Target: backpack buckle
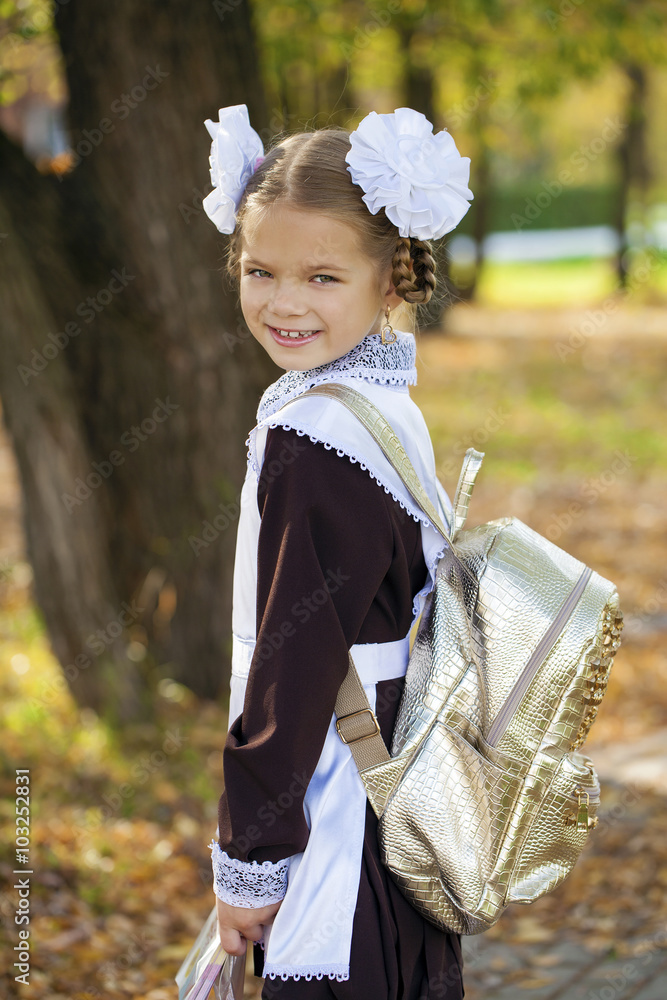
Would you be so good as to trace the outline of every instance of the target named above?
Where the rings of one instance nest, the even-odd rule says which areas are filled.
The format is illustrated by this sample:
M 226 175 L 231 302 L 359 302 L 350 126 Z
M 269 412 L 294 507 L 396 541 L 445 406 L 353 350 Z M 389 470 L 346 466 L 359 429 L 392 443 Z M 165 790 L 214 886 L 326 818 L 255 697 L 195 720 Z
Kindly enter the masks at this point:
M 376 716 L 369 707 L 363 709 L 341 717 L 336 720 L 336 729 L 342 741 L 347 745 L 358 742 L 364 739 L 370 738 L 376 735 L 380 734 L 380 728 Z M 368 713 L 371 717 L 374 728 L 373 731 L 348 739 L 341 730 L 340 723 L 364 714 Z

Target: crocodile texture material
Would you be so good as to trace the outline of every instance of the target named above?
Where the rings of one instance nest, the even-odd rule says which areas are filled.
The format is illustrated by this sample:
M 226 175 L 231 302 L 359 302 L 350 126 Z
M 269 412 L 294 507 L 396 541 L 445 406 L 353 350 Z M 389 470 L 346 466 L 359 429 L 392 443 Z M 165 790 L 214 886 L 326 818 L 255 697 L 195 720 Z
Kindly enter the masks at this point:
M 515 518 L 500 519 L 466 531 L 464 525 L 474 481 L 483 456 L 471 449 L 466 457 L 454 503 L 451 533 L 442 525 L 399 442 L 383 415 L 362 395 L 349 387 L 332 383 L 308 391 L 331 395 L 353 411 L 378 441 L 429 518 L 448 541 L 416 631 L 388 759 L 358 757 L 350 744 L 370 801 L 378 817 L 382 860 L 411 903 L 429 920 L 443 929 L 471 935 L 489 929 L 509 903 L 530 903 L 562 882 L 572 869 L 596 821 L 600 785 L 590 758 L 579 752 L 597 712 L 620 641 L 622 618 L 615 586 Z

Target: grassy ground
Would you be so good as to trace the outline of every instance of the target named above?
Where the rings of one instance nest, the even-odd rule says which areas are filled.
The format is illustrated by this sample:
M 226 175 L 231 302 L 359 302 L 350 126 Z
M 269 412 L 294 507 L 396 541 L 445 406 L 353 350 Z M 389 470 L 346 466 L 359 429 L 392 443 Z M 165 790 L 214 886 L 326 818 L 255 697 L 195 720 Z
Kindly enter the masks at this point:
M 603 300 L 612 294 L 616 285 L 613 261 L 609 259 L 594 259 L 583 258 L 558 261 L 547 261 L 494 263 L 484 267 L 477 289 L 477 301 L 478 305 L 507 307 L 558 306 L 565 302 L 577 306 L 583 306 Z M 637 253 L 630 265 L 629 297 L 635 302 L 649 304 L 653 302 L 664 303 L 667 298 L 667 254 L 651 250 L 644 260 Z M 452 274 L 458 280 L 465 280 L 466 273 L 454 268 Z
M 179 685 L 164 681 L 156 695 L 157 724 L 128 731 L 120 741 L 89 711 L 80 711 L 70 700 L 26 590 L 26 573 L 11 567 L 0 575 L 0 709 L 2 784 L 0 869 L 8 887 L 12 885 L 14 767 L 32 769 L 32 965 L 31 998 L 128 998 L 162 1000 L 174 997 L 173 974 L 211 907 L 209 840 L 216 829 L 215 809 L 222 782 L 221 754 L 226 728 L 225 707 L 201 703 Z M 431 429 L 440 478 L 452 492 L 464 450 L 472 444 L 487 454 L 472 506 L 470 524 L 513 513 L 618 583 L 628 620 L 625 644 L 616 659 L 609 690 L 589 742 L 632 739 L 667 724 L 667 657 L 658 638 L 667 618 L 667 571 L 664 564 L 664 501 L 667 485 L 667 444 L 664 433 L 666 338 L 595 338 L 561 359 L 554 338 L 541 338 L 538 326 L 533 337 L 449 337 L 427 334 L 419 336 L 419 385 L 411 390 Z M 623 830 L 619 827 L 581 860 L 575 880 L 530 912 L 532 920 L 561 927 L 563 935 L 585 933 L 612 942 L 621 937 L 629 906 L 635 919 L 665 920 L 663 892 L 651 895 L 649 871 L 667 872 L 659 856 L 659 821 L 646 821 L 657 837 L 642 841 L 641 868 L 624 859 L 624 909 L 616 907 L 620 886 L 605 876 Z M 2 896 L 5 954 L 11 954 L 15 892 L 7 887 Z M 0 974 L 2 995 L 21 996 L 8 961 Z M 510 917 L 503 925 L 509 940 L 523 926 Z M 574 906 L 571 892 L 583 893 Z

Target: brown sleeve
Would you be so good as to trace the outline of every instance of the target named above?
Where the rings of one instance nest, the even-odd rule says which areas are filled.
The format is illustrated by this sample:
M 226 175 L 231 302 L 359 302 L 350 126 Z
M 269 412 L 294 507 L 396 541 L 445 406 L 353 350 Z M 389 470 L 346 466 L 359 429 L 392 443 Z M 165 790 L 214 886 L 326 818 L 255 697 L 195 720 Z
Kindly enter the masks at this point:
M 305 849 L 309 832 L 303 810 L 303 796 L 319 758 L 333 711 L 337 693 L 348 667 L 348 649 L 356 642 L 388 641 L 404 637 L 411 625 L 412 595 L 425 581 L 419 525 L 357 464 L 303 435 L 278 427 L 269 429 L 257 496 L 261 519 L 258 548 L 257 606 L 257 641 L 252 659 L 242 714 L 231 724 L 223 754 L 225 788 L 218 806 L 219 846 L 237 860 L 275 862 Z

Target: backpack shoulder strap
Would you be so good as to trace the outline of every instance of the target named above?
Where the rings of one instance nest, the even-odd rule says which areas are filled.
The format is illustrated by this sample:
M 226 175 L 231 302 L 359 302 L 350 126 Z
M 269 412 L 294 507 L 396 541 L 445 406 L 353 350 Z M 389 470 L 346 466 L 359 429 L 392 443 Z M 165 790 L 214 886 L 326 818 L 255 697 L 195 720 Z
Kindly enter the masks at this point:
M 365 396 L 350 386 L 337 383 L 326 383 L 306 390 L 303 395 L 323 395 L 336 398 L 357 416 L 378 443 L 389 460 L 393 464 L 411 495 L 427 515 L 437 529 L 450 544 L 465 524 L 473 488 L 485 454 L 470 447 L 466 452 L 454 499 L 450 528 L 444 525 L 424 489 L 405 450 L 390 424 L 379 409 Z
M 348 745 L 359 770 L 374 765 L 391 758 L 380 732 L 377 720 L 372 710 L 351 654 L 349 654 L 349 665 L 348 672 L 340 687 L 335 705 L 335 713 L 337 717 L 336 727 L 339 737 Z
M 466 454 L 453 505 L 451 533 L 443 523 L 420 481 L 410 459 L 393 429 L 380 410 L 361 393 L 351 387 L 337 383 L 326 383 L 306 390 L 302 395 L 322 395 L 336 398 L 356 415 L 377 442 L 398 473 L 410 493 L 448 543 L 464 524 L 475 479 L 484 455 L 470 448 Z M 339 736 L 349 747 L 356 765 L 360 771 L 392 759 L 380 733 L 378 722 L 371 708 L 350 653 L 348 672 L 339 690 L 334 711 L 337 719 L 336 726 Z M 379 815 L 380 803 L 369 796 L 372 806 Z
M 335 398 L 353 412 L 377 442 L 388 459 L 398 472 L 409 493 L 447 542 L 451 543 L 450 532 L 443 522 L 423 487 L 415 470 L 403 446 L 392 427 L 382 413 L 366 396 L 349 386 L 337 383 L 325 383 L 306 390 L 302 395 L 321 395 Z
M 466 452 L 453 503 L 452 524 L 451 536 L 453 540 L 464 525 L 466 520 L 470 501 L 476 478 L 481 466 L 484 454 L 470 447 Z

